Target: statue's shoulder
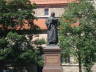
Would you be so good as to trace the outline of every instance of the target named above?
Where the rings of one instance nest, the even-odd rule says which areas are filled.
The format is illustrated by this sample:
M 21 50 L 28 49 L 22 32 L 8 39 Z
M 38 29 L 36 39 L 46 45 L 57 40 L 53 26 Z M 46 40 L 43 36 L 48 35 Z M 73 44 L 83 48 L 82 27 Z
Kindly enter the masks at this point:
M 49 16 L 48 20 L 52 20 L 54 18 L 50 17 Z
M 47 21 L 52 21 L 50 22 L 54 21 L 58 21 L 58 19 L 54 17 L 49 17 L 48 19 L 47 17 Z
M 48 25 L 49 24 L 50 24 L 51 19 L 50 18 L 49 16 L 47 19 L 46 17 L 46 22 L 44 23 Z

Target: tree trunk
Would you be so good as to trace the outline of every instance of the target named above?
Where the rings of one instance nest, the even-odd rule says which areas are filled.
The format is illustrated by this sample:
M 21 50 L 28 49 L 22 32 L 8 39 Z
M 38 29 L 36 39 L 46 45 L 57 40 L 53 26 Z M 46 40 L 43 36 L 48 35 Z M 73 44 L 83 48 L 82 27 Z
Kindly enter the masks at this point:
M 79 52 L 78 56 L 79 66 L 79 72 L 82 72 L 82 68 L 81 57 Z

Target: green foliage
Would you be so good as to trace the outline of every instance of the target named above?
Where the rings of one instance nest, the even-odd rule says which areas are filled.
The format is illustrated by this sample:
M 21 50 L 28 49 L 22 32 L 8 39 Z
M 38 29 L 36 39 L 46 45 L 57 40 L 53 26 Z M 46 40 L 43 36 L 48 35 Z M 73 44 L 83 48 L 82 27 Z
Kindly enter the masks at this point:
M 44 39 L 38 39 L 40 40 L 36 40 L 34 43 L 34 44 L 39 45 L 45 44 L 46 43 Z
M 11 61 L 13 63 L 17 65 L 18 65 L 18 63 L 22 65 L 22 64 L 26 64 L 25 65 L 29 63 L 37 64 L 40 65 L 42 61 L 41 55 L 40 57 L 39 54 L 40 56 L 40 51 L 35 49 L 34 48 L 32 45 L 31 46 L 29 40 L 28 40 L 22 35 L 16 34 L 18 33 L 9 32 L 6 37 L 7 38 L 4 38 L 0 39 L 0 47 L 2 46 L 2 48 L 0 48 L 0 60 L 2 63 L 2 61 L 9 62 Z M 1 45 L 2 43 L 3 45 Z M 5 41 L 2 41 L 3 40 Z
M 76 56 L 79 62 L 81 62 L 81 64 L 82 64 L 86 67 L 86 71 L 89 72 L 91 71 L 91 68 L 94 63 L 95 61 L 96 63 L 96 23 L 95 25 L 96 21 L 96 13 L 94 8 L 92 4 L 89 0 L 82 0 L 78 3 L 72 3 L 68 5 L 68 10 L 67 8 L 63 16 L 62 17 L 60 23 L 61 21 L 60 29 L 61 27 L 60 32 L 60 45 L 63 50 L 62 51 L 63 56 L 65 54 L 70 54 Z M 76 24 L 81 23 L 78 25 Z
M 41 55 L 41 51 L 39 49 L 35 49 L 31 44 L 31 41 L 27 39 L 26 38 L 24 35 L 20 35 L 14 31 L 17 31 L 15 30 L 10 30 L 13 32 L 9 32 L 11 31 L 6 28 L 11 27 L 15 28 L 13 27 L 17 25 L 18 25 L 18 24 L 22 26 L 22 25 L 24 22 L 24 20 L 28 20 L 29 22 L 29 24 L 32 24 L 34 23 L 32 22 L 35 18 L 33 9 L 37 8 L 36 7 L 36 5 L 35 4 L 31 4 L 30 0 L 0 0 L 0 26 L 3 25 L 3 29 L 5 30 L 1 30 L 0 28 L 0 64 L 4 65 L 11 64 L 9 65 L 14 66 L 14 69 L 17 65 L 17 67 L 19 66 L 23 66 L 21 65 L 25 66 L 28 65 L 30 66 L 32 64 L 40 65 L 40 67 L 43 63 L 43 61 Z M 35 32 L 35 27 L 34 30 Z M 31 25 L 29 25 L 31 26 L 33 25 Z
M 0 38 L 0 49 L 4 49 L 2 48 L 6 47 L 7 43 L 8 43 L 6 39 L 2 38 L 1 40 Z
M 18 24 L 22 24 L 22 20 L 26 19 L 29 20 L 33 20 L 35 18 L 34 15 L 33 9 L 36 8 L 35 4 L 32 5 L 30 1 L 31 0 L 0 0 L 0 24 L 2 24 L 6 26 L 12 26 L 12 27 Z

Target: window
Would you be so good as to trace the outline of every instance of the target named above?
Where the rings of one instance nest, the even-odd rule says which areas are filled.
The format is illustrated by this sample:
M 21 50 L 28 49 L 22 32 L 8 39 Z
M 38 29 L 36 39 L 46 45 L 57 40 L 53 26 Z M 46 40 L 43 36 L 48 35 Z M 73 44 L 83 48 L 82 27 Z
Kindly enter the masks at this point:
M 49 15 L 49 9 L 48 8 L 44 10 L 44 15 Z

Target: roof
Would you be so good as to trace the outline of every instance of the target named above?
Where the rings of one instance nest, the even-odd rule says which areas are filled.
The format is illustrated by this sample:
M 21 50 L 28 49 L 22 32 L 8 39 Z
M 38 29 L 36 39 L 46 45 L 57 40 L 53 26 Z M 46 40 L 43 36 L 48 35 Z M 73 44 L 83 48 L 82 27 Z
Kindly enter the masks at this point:
M 76 0 L 29 0 L 33 3 L 35 3 L 40 5 L 45 4 L 67 4 L 68 3 L 78 1 Z
M 47 27 L 45 23 L 46 19 L 39 18 L 41 19 L 34 20 L 35 25 L 39 27 L 40 29 L 45 30 L 47 29 Z
M 38 19 L 36 19 L 34 20 L 34 24 L 32 27 L 29 23 L 28 20 L 24 20 L 24 21 L 23 25 L 17 25 L 13 27 L 9 26 L 8 27 L 6 26 L 7 29 L 11 29 L 22 30 L 28 30 L 32 28 L 33 27 L 33 28 L 36 27 L 40 28 L 42 30 L 46 30 L 47 28 L 46 24 L 45 23 L 46 19 L 42 18 Z M 4 28 L 3 24 L 0 24 L 0 29 L 4 29 Z

